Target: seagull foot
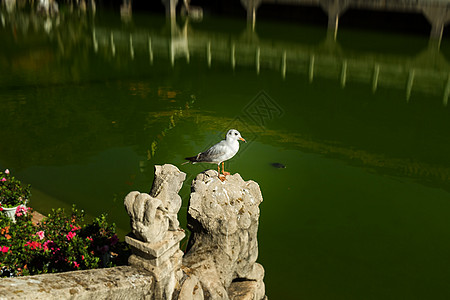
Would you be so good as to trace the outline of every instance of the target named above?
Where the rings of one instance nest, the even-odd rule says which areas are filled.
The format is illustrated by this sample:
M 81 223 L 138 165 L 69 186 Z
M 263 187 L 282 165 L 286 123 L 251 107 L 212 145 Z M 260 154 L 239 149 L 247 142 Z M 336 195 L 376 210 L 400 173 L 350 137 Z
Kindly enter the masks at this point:
M 224 171 L 221 173 L 225 176 L 230 175 L 230 172 L 226 172 Z
M 226 176 L 225 175 L 219 174 L 218 178 L 222 181 L 222 182 L 226 180 Z

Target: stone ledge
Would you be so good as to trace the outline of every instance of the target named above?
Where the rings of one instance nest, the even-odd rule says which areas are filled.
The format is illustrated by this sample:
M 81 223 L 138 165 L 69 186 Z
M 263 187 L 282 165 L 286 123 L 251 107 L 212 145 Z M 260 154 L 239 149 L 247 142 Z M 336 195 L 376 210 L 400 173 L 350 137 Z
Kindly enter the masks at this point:
M 181 250 L 177 250 L 170 259 L 165 261 L 158 267 L 148 260 L 140 257 L 134 254 L 130 256 L 128 262 L 130 265 L 145 269 L 154 277 L 157 282 L 162 280 L 175 270 L 181 268 L 182 263 L 183 253 Z
M 178 244 L 185 236 L 184 231 L 167 231 L 163 239 L 159 242 L 153 243 L 144 242 L 139 240 L 131 234 L 125 236 L 125 242 L 131 246 L 145 254 L 150 256 L 150 258 L 155 258 L 159 257 L 174 246 Z
M 49 300 L 70 299 L 114 299 L 151 299 L 153 294 L 154 279 L 148 271 L 131 266 L 122 266 L 120 267 L 88 270 L 59 273 L 45 274 L 39 275 L 0 279 L 0 300 L 21 299 L 45 299 Z

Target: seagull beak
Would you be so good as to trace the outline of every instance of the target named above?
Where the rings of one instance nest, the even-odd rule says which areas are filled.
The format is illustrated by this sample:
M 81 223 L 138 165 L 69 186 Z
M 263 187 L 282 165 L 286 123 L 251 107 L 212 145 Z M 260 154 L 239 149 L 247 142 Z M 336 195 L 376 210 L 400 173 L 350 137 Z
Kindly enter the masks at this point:
M 246 140 L 244 138 L 240 137 L 239 140 L 246 142 Z

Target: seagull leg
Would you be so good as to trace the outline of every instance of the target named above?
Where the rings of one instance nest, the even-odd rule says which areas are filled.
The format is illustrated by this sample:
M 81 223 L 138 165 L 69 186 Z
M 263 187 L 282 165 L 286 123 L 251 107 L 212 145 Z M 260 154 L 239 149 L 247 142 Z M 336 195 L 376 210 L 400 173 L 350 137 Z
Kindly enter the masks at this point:
M 224 179 L 226 179 L 224 175 L 220 174 L 220 164 L 218 164 L 218 177 L 222 182 L 226 180 Z
M 230 173 L 229 172 L 225 172 L 224 167 L 224 162 L 222 162 L 222 174 L 226 176 L 226 175 L 230 175 Z

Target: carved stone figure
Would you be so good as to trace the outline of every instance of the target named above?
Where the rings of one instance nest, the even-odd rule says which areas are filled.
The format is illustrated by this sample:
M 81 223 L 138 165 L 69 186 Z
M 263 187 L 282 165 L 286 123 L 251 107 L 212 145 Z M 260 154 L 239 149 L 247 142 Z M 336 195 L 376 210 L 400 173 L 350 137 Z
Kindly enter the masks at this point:
M 200 300 L 205 299 L 249 299 L 260 300 L 265 299 L 264 268 L 256 262 L 258 255 L 257 235 L 259 220 L 259 206 L 263 199 L 258 184 L 253 181 L 244 181 L 239 174 L 229 175 L 226 181 L 219 180 L 217 171 L 209 170 L 198 175 L 192 183 L 188 214 L 188 224 L 191 234 L 185 255 L 179 248 L 179 244 L 185 235 L 178 222 L 177 215 L 182 203 L 182 198 L 178 195 L 186 175 L 173 165 L 155 166 L 155 177 L 150 194 L 131 191 L 125 198 L 124 205 L 131 219 L 132 233 L 126 236 L 125 240 L 130 246 L 133 254 L 129 258 L 129 264 L 148 270 L 155 279 L 152 299 Z
M 150 194 L 142 193 L 135 191 L 130 193 L 125 197 L 124 204 L 127 211 L 130 217 L 132 231 L 135 236 L 142 241 L 155 243 L 161 241 L 165 234 L 169 230 L 173 231 L 179 229 L 179 223 L 177 217 L 178 210 L 180 209 L 182 201 L 178 193 L 187 174 L 180 171 L 173 165 L 166 164 L 162 166 L 155 166 L 155 177 L 152 189 Z
M 173 165 L 166 164 L 162 166 L 155 166 L 155 177 L 150 195 L 134 191 L 125 196 L 124 204 L 131 220 L 132 233 L 126 236 L 125 240 L 130 246 L 133 254 L 129 258 L 129 264 L 148 270 L 155 279 L 154 290 L 154 299 L 171 299 L 175 289 L 182 275 L 181 266 L 183 253 L 179 248 L 179 243 L 185 236 L 184 231 L 178 226 L 177 213 L 181 206 L 182 201 L 178 193 L 181 188 L 186 175 Z
M 205 299 L 233 299 L 235 294 L 247 293 L 253 295 L 251 299 L 265 299 L 265 289 L 263 281 L 264 273 L 263 267 L 256 262 L 258 255 L 257 233 L 259 220 L 259 205 L 262 201 L 262 195 L 257 183 L 253 181 L 244 181 L 239 174 L 228 176 L 225 182 L 219 180 L 216 171 L 209 170 L 198 175 L 192 184 L 188 215 L 188 227 L 191 233 L 187 251 L 183 259 L 184 270 L 188 277 L 182 285 L 181 290 L 189 290 L 192 285 L 198 295 L 200 288 Z M 189 299 L 181 297 L 181 293 L 179 299 Z M 198 299 L 202 299 L 199 295 Z

